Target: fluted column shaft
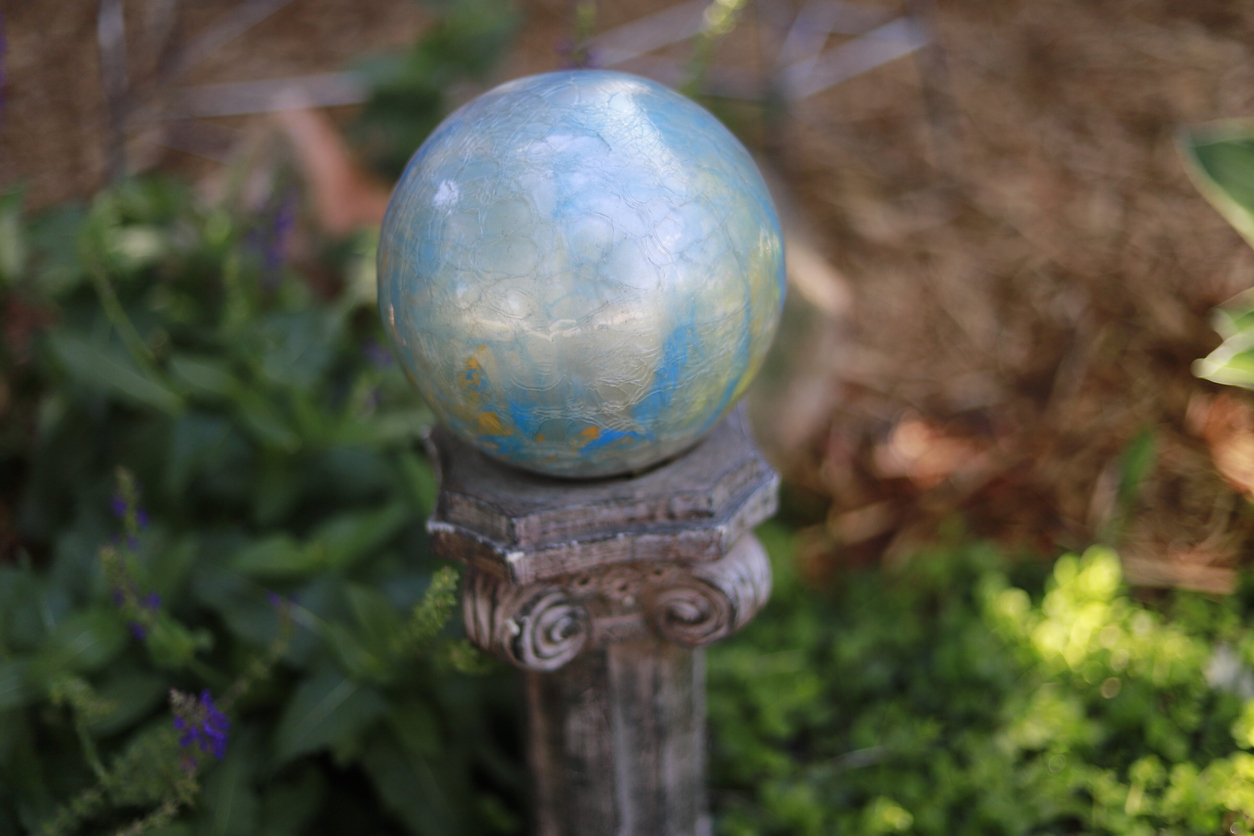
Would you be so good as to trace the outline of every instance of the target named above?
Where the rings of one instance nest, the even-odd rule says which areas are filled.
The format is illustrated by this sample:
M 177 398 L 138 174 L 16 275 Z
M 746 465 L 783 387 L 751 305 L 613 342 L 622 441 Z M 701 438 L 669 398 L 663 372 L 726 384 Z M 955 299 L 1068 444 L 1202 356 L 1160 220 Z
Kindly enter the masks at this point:
M 704 650 L 689 649 L 651 636 L 587 651 L 556 674 L 532 673 L 527 675 L 530 764 L 534 781 L 538 836 L 565 836 L 569 834 L 651 834 L 676 836 L 708 832 L 704 785 Z

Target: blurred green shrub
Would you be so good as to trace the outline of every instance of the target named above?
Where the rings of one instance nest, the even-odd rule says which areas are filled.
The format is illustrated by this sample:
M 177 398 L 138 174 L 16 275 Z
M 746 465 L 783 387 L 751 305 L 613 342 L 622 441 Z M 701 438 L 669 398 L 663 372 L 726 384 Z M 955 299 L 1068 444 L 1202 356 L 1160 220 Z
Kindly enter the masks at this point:
M 348 133 L 365 157 L 382 174 L 392 180 L 398 179 L 413 152 L 449 112 L 449 89 L 483 82 L 505 52 L 519 19 L 505 0 L 447 0 L 427 3 L 438 13 L 435 22 L 425 35 L 407 52 L 382 56 L 363 63 L 359 68 L 372 88 L 372 96 Z
M 1059 559 L 1045 584 L 1023 569 L 1019 585 L 1008 578 L 1005 559 L 986 546 L 956 546 L 920 554 L 896 577 L 868 571 L 847 573 L 832 594 L 804 593 L 792 569 L 790 533 L 773 525 L 764 530 L 779 588 L 767 610 L 742 636 L 710 650 L 709 712 L 713 736 L 713 796 L 721 834 L 979 834 L 1246 834 L 1254 832 L 1254 753 L 1254 695 L 1254 637 L 1243 596 L 1216 600 L 1179 592 L 1157 608 L 1135 601 L 1122 586 L 1118 557 L 1102 548 Z
M 0 491 L 22 545 L 0 557 L 0 832 L 109 832 L 132 822 L 170 834 L 407 833 L 430 835 L 517 831 L 520 788 L 513 689 L 499 670 L 486 685 L 456 671 L 477 665 L 472 650 L 444 634 L 457 576 L 433 562 L 422 527 L 436 488 L 418 439 L 431 420 L 383 345 L 375 306 L 358 284 L 319 293 L 283 260 L 294 207 L 275 205 L 257 215 L 199 204 L 184 186 L 166 180 L 124 181 L 81 206 L 25 220 L 11 195 L 0 202 L 0 307 L 6 314 L 0 373 L 6 412 L 0 437 Z M 325 270 L 332 276 L 352 275 L 369 255 L 349 243 Z

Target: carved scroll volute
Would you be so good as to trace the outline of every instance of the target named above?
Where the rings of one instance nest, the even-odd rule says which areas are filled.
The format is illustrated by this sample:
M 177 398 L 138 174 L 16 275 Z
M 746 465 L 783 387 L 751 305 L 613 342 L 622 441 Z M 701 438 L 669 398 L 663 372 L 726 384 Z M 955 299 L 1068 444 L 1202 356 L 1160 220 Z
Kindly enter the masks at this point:
M 543 672 L 556 670 L 577 656 L 587 642 L 591 627 L 589 614 L 584 604 L 573 599 L 559 587 L 539 584 L 515 586 L 484 572 L 472 569 L 468 572 L 466 589 L 463 598 L 463 616 L 468 636 L 474 644 L 528 670 Z
M 651 629 L 663 638 L 689 647 L 715 642 L 739 630 L 767 603 L 772 585 L 769 561 L 758 540 L 750 535 L 741 538 L 727 555 L 713 562 L 678 564 L 670 563 L 621 565 L 595 574 L 568 575 L 541 583 L 517 585 L 480 570 L 470 569 L 462 605 L 468 637 L 478 646 L 530 671 L 553 671 L 563 666 L 591 643 L 602 644 L 641 635 Z
M 737 631 L 756 615 L 769 599 L 771 584 L 771 571 L 766 552 L 754 536 L 750 535 L 741 538 L 729 553 L 719 561 L 693 565 L 683 572 L 654 587 L 647 605 L 655 630 L 664 637 L 679 644 L 698 646 L 719 640 Z

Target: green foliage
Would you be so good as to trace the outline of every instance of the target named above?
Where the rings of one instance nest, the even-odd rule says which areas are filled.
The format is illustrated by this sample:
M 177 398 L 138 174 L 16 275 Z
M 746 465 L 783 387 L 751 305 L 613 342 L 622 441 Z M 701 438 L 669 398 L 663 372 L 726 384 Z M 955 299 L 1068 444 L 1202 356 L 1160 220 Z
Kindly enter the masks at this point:
M 1213 311 L 1213 325 L 1223 339 L 1221 345 L 1204 358 L 1195 362 L 1193 369 L 1197 376 L 1222 384 L 1254 389 L 1254 291 L 1246 291 Z
M 371 86 L 372 95 L 349 134 L 378 171 L 393 179 L 398 178 L 411 154 L 448 113 L 448 89 L 459 84 L 482 82 L 502 55 L 516 27 L 517 17 L 505 0 L 460 0 L 436 4 L 440 16 L 416 46 L 404 54 L 384 56 L 365 63 L 360 68 Z
M 431 557 L 422 524 L 434 495 L 434 478 L 419 448 L 431 419 L 383 348 L 377 314 L 357 293 L 319 296 L 299 272 L 273 263 L 265 249 L 272 218 L 199 203 L 184 186 L 165 180 L 125 181 L 99 194 L 91 205 L 24 219 L 10 197 L 0 201 L 0 307 L 39 326 L 6 333 L 0 363 L 9 414 L 0 433 L 0 496 L 14 512 L 23 548 L 0 558 L 0 832 L 327 833 L 469 834 L 517 830 L 520 784 L 516 739 L 495 729 L 516 726 L 512 686 L 497 667 L 482 686 L 457 672 L 486 667 L 448 629 L 458 576 Z M 222 733 L 217 711 L 230 721 L 229 741 L 221 752 L 207 735 Z M 330 262 L 319 269 L 345 276 L 355 264 Z
M 1216 601 L 1180 592 L 1162 609 L 1139 603 L 1122 587 L 1118 558 L 1105 548 L 1060 558 L 1042 590 L 1011 583 L 1000 557 L 988 547 L 970 546 L 919 554 L 897 578 L 869 572 L 847 574 L 832 595 L 803 593 L 791 573 L 789 534 L 771 526 L 767 542 L 781 580 L 776 599 L 742 637 L 711 650 L 709 670 L 715 804 L 723 834 L 915 833 L 920 834 L 1186 834 L 1254 832 L 1254 755 L 1242 750 L 1254 747 L 1254 636 L 1236 599 Z
M 1233 120 L 1181 132 L 1177 141 L 1186 170 L 1201 192 L 1250 244 L 1254 246 L 1254 122 Z M 1223 343 L 1206 357 L 1194 363 L 1194 374 L 1217 383 L 1254 389 L 1254 291 L 1247 291 L 1214 311 L 1215 328 L 1223 338 Z
M 1201 192 L 1249 243 L 1254 247 L 1254 120 L 1232 120 L 1181 132 L 1177 141 L 1190 176 Z
M 695 98 L 699 94 L 712 58 L 715 45 L 735 28 L 747 4 L 747 0 L 710 0 L 703 12 L 701 29 L 692 40 L 692 52 L 687 69 L 686 78 L 682 88 L 685 94 Z

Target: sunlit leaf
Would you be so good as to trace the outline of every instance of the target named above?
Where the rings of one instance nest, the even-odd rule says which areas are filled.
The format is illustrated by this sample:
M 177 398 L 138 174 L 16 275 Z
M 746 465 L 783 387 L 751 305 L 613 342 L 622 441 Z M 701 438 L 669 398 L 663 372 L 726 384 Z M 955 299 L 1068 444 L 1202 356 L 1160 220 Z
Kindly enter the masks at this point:
M 1254 389 L 1254 292 L 1245 292 L 1214 311 L 1215 328 L 1224 338 L 1223 343 L 1203 359 L 1196 361 L 1193 366 L 1193 374 L 1217 383 Z

